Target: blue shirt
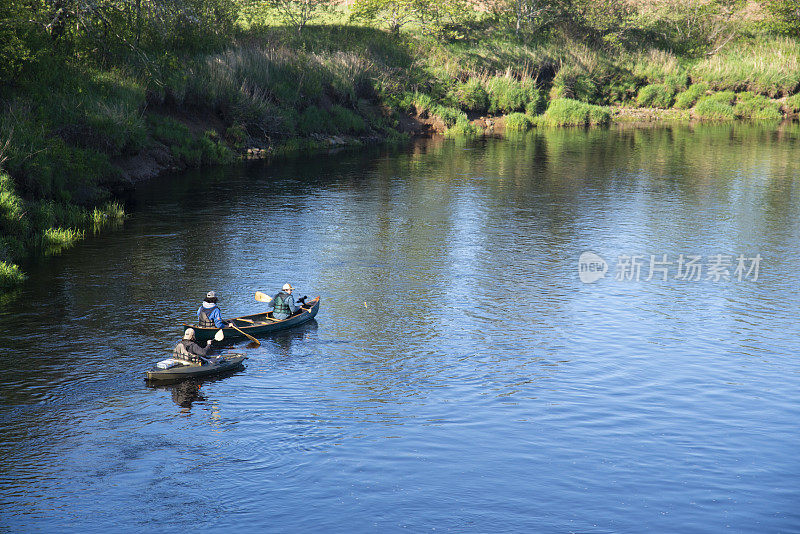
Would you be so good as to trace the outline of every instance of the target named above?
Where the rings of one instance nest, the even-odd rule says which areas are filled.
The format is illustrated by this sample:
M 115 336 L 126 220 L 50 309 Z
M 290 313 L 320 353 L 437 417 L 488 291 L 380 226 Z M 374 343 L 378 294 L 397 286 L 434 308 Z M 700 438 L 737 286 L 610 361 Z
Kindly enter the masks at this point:
M 205 308 L 206 313 L 209 319 L 212 320 L 217 328 L 222 328 L 224 323 L 221 318 L 221 313 L 218 307 L 216 305 L 209 314 L 209 308 Z M 200 315 L 204 308 L 202 304 L 197 312 L 198 320 L 199 322 Z

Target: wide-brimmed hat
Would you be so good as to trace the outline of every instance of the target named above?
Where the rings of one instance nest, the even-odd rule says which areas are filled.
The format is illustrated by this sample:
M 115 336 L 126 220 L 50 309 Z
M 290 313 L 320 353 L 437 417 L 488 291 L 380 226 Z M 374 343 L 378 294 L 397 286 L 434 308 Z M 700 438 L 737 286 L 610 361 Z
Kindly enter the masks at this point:
M 191 328 L 187 328 L 184 333 L 183 338 L 184 339 L 189 340 L 194 339 L 195 335 L 195 331 Z
M 291 290 L 295 289 L 290 285 L 292 284 L 287 283 L 283 285 L 282 290 L 285 291 Z

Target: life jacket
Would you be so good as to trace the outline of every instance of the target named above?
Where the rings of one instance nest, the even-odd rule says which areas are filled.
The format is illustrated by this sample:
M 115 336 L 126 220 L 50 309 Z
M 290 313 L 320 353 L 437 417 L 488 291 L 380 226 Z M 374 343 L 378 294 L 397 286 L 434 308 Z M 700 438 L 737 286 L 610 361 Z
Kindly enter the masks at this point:
M 199 361 L 196 355 L 193 354 L 188 351 L 187 346 L 193 341 L 184 339 L 179 342 L 176 346 L 173 352 L 173 358 L 179 359 L 184 361 L 193 362 Z
M 215 309 L 218 309 L 216 305 L 212 306 L 214 307 L 208 308 L 201 306 L 199 315 L 198 324 L 201 327 L 208 328 L 212 328 L 216 326 L 214 322 L 210 317 L 210 316 Z
M 286 298 L 290 296 L 284 292 L 278 292 L 273 298 L 274 305 L 273 310 L 273 315 L 281 315 L 290 316 L 292 312 L 289 306 L 286 302 Z

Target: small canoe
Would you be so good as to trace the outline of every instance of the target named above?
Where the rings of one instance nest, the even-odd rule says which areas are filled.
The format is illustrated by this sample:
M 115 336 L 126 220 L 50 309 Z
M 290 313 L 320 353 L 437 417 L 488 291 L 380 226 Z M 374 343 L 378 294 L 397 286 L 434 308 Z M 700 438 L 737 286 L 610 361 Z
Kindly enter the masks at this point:
M 231 353 L 221 355 L 214 363 L 199 364 L 181 363 L 176 366 L 164 369 L 156 367 L 152 368 L 146 372 L 146 379 L 152 381 L 168 381 L 200 377 L 204 377 L 234 370 L 242 366 L 244 360 L 248 358 L 244 354 Z
M 225 319 L 226 323 L 232 321 L 241 330 L 254 337 L 267 335 L 301 325 L 310 321 L 316 316 L 319 309 L 320 296 L 306 303 L 301 310 L 283 321 L 272 318 L 272 312 L 268 312 L 244 316 L 233 319 Z M 195 338 L 198 343 L 214 338 L 219 328 L 205 328 L 188 324 L 183 324 L 184 330 L 192 327 L 195 331 Z M 246 339 L 243 335 L 235 329 L 230 327 L 223 327 L 223 332 L 225 340 L 233 340 Z

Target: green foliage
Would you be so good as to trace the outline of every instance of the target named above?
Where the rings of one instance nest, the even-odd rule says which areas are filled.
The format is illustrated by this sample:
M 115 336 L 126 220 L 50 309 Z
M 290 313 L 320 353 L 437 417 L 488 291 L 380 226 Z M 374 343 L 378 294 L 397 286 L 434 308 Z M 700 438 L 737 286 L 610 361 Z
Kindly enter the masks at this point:
M 550 100 L 565 98 L 589 102 L 595 98 L 597 90 L 597 84 L 590 74 L 581 67 L 572 65 L 564 65 L 556 74 L 552 82 L 552 87 L 550 91 Z
M 576 100 L 565 98 L 560 98 L 551 101 L 550 105 L 542 117 L 539 123 L 546 126 L 574 126 L 597 125 L 606 125 L 610 123 L 611 117 L 610 113 L 607 108 L 600 106 L 588 104 Z
M 489 106 L 488 111 L 491 113 L 508 113 L 518 111 L 524 111 L 526 106 L 529 102 L 538 98 L 538 92 L 533 81 L 529 79 L 519 80 L 509 76 L 492 77 L 487 81 L 486 86 L 489 97 Z
M 787 110 L 791 113 L 800 113 L 800 92 L 786 99 L 786 106 Z
M 735 101 L 735 94 L 731 91 L 723 91 L 699 99 L 693 111 L 695 117 L 704 120 L 732 120 L 736 117 L 732 103 Z
M 800 43 L 794 39 L 784 38 L 776 38 L 746 43 L 733 47 L 727 47 L 717 54 L 694 65 L 691 70 L 692 80 L 707 82 L 713 89 L 740 91 L 746 90 L 774 97 L 793 93 L 800 85 Z
M 43 232 L 39 238 L 41 242 L 40 246 L 42 251 L 45 256 L 49 256 L 57 254 L 61 252 L 65 249 L 70 248 L 76 243 L 84 238 L 85 232 L 82 230 L 70 228 L 48 228 Z
M 480 79 L 476 78 L 471 78 L 465 82 L 457 84 L 452 93 L 453 98 L 460 106 L 462 110 L 484 113 L 488 110 L 490 103 L 489 94 Z
M 27 231 L 28 221 L 24 218 L 25 210 L 23 201 L 18 195 L 11 177 L 4 173 L 0 172 L 0 235 L 24 235 Z
M 0 291 L 6 291 L 22 283 L 26 278 L 17 265 L 5 262 L 6 261 L 0 261 Z
M 651 84 L 640 89 L 637 99 L 637 103 L 640 107 L 663 108 L 661 109 L 669 108 L 672 104 L 674 96 L 674 90 L 670 85 L 664 84 Z
M 226 129 L 225 133 L 225 137 L 228 141 L 235 149 L 240 150 L 245 148 L 249 137 L 246 128 L 241 124 L 234 124 Z
M 322 109 L 316 106 L 309 106 L 300 115 L 298 124 L 299 132 L 303 135 L 308 136 L 314 133 L 324 133 L 328 131 L 328 127 L 330 120 L 330 115 Z
M 678 94 L 675 99 L 674 107 L 680 109 L 689 109 L 693 107 L 701 97 L 705 95 L 709 90 L 708 84 L 701 82 L 689 86 L 686 90 Z
M 543 94 L 539 91 L 535 91 L 531 100 L 526 104 L 525 108 L 525 112 L 529 117 L 533 117 L 539 115 L 545 111 L 547 107 L 547 100 Z
M 367 126 L 363 118 L 352 110 L 337 105 L 333 105 L 330 110 L 330 114 L 332 118 L 334 128 L 337 132 L 353 134 L 360 134 L 366 131 Z
M 800 37 L 800 0 L 763 0 L 763 5 L 771 16 L 766 22 L 766 26 L 769 31 L 797 38 Z
M 779 104 L 770 100 L 762 95 L 757 95 L 751 92 L 744 92 L 736 95 L 736 102 L 734 106 L 734 112 L 736 117 L 742 119 L 767 120 L 778 120 L 782 119 Z
M 481 135 L 482 131 L 479 127 L 472 124 L 465 118 L 467 117 L 460 116 L 453 125 L 446 130 L 444 134 L 448 137 L 475 137 Z
M 438 105 L 434 105 L 431 109 L 431 113 L 442 120 L 446 128 L 451 128 L 457 124 L 461 120 L 467 121 L 466 115 L 459 109 L 451 107 Z
M 517 132 L 522 131 L 526 131 L 531 128 L 533 124 L 529 116 L 523 113 L 511 113 L 505 117 L 505 126 L 507 131 Z

